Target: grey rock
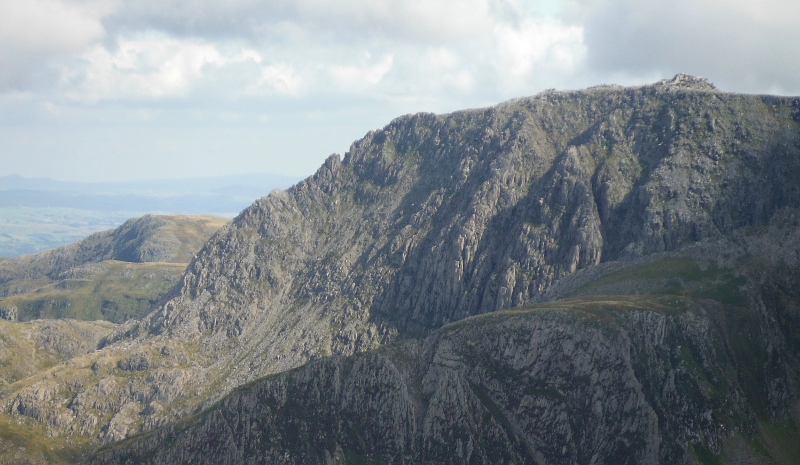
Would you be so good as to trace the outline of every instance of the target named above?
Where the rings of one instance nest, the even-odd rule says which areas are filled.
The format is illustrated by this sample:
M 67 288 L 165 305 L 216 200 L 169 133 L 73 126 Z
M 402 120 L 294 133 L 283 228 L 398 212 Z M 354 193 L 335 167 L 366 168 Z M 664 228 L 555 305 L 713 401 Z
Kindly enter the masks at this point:
M 17 307 L 13 306 L 0 306 L 0 319 L 11 321 L 17 321 L 18 317 L 18 311 Z
M 754 428 L 747 388 L 732 368 L 730 355 L 717 352 L 735 333 L 716 330 L 710 318 L 716 304 L 688 301 L 682 311 L 668 311 L 662 300 L 632 299 L 626 301 L 565 303 L 486 315 L 448 325 L 419 343 L 409 341 L 347 358 L 335 357 L 310 363 L 298 369 L 266 378 L 238 389 L 205 413 L 100 451 L 85 462 L 90 464 L 131 463 L 173 464 L 188 463 L 329 463 L 335 456 L 347 461 L 378 460 L 382 463 L 648 463 L 693 463 L 693 448 L 702 445 L 718 456 L 734 430 Z
M 119 368 L 125 371 L 142 371 L 150 369 L 150 362 L 148 358 L 143 354 L 132 354 L 121 359 L 118 363 Z

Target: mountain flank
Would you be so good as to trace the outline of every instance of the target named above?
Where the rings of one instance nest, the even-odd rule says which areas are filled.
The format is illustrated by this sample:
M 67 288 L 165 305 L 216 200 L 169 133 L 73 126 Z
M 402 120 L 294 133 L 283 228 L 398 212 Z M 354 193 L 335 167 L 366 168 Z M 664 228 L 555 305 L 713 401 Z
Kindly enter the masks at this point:
M 731 239 L 702 241 L 680 249 L 587 268 L 560 281 L 561 299 L 472 317 L 446 325 L 425 338 L 402 339 L 363 354 L 329 357 L 240 386 L 209 410 L 102 449 L 88 463 L 491 463 L 795 463 L 799 460 L 798 360 L 800 355 L 800 272 L 797 252 L 800 241 L 800 210 L 782 211 L 763 231 L 739 230 Z
M 483 109 L 403 116 L 354 143 L 344 157 L 332 155 L 314 175 L 292 187 L 260 199 L 212 236 L 192 260 L 175 287 L 142 318 L 127 321 L 98 343 L 101 348 L 12 383 L 0 390 L 2 418 L 40 428 L 44 435 L 106 445 L 83 458 L 86 463 L 587 463 L 798 463 L 800 455 L 800 201 L 800 98 L 723 93 L 701 78 L 682 75 L 642 87 L 603 86 L 579 91 L 547 92 Z
M 343 159 L 332 155 L 314 176 L 285 191 L 277 191 L 247 209 L 203 248 L 188 270 L 175 297 L 147 316 L 131 334 L 156 334 L 175 338 L 202 337 L 214 358 L 215 347 L 228 354 L 231 343 L 254 355 L 230 367 L 229 387 L 324 356 L 355 353 L 409 335 L 424 336 L 447 322 L 536 300 L 558 280 L 586 267 L 675 249 L 701 240 L 725 237 L 742 227 L 763 227 L 777 210 L 800 204 L 800 183 L 792 173 L 800 172 L 798 122 L 792 118 L 797 99 L 729 94 L 714 90 L 704 79 L 681 77 L 640 88 L 603 87 L 574 92 L 549 92 L 488 108 L 443 115 L 421 114 L 402 117 L 355 143 Z
M 102 339 L 110 334 L 117 326 L 109 322 L 101 321 L 85 322 L 67 319 L 57 320 L 36 320 L 24 323 L 18 323 L 0 320 L 0 385 L 4 386 L 46 370 L 60 362 L 95 351 Z

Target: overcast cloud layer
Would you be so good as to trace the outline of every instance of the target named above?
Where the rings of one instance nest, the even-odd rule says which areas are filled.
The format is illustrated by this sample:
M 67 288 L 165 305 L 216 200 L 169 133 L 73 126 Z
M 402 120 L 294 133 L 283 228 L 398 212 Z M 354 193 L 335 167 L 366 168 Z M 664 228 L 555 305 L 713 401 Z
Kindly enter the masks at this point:
M 422 111 L 444 112 L 486 105 L 550 88 L 569 89 L 604 83 L 643 84 L 684 72 L 705 76 L 724 90 L 757 93 L 800 94 L 800 2 L 793 0 L 742 1 L 738 0 L 460 0 L 271 0 L 204 0 L 192 2 L 177 0 L 22 0 L 0 3 L 0 172 L 72 180 L 110 180 L 181 177 L 256 172 L 309 175 L 330 152 L 344 152 L 353 140 L 401 114 Z

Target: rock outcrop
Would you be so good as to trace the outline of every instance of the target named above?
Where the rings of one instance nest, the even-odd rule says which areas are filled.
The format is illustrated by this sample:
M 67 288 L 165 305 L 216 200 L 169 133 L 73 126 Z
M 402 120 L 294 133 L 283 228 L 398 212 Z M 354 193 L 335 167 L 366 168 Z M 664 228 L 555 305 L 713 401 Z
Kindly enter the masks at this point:
M 8 321 L 16 321 L 18 318 L 18 311 L 17 307 L 13 306 L 0 306 L 0 319 Z

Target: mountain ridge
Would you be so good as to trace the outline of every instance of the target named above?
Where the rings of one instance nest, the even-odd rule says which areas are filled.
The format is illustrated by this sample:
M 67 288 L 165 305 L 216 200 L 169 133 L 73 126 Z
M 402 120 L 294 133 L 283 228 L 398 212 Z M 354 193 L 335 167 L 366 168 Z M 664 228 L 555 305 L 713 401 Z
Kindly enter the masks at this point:
M 795 114 L 800 98 L 725 94 L 701 79 L 680 76 L 651 85 L 633 88 L 603 87 L 571 92 L 548 92 L 483 109 L 403 116 L 354 143 L 343 158 L 332 154 L 314 175 L 286 190 L 261 198 L 213 236 L 197 254 L 168 298 L 140 320 L 126 322 L 100 344 L 104 349 L 55 369 L 70 391 L 57 393 L 50 378 L 32 376 L 0 391 L 0 410 L 44 423 L 51 434 L 80 434 L 110 444 L 142 432 L 147 434 L 106 448 L 87 460 L 110 464 L 132 457 L 169 463 L 200 456 L 293 463 L 366 460 L 383 453 L 389 463 L 464 459 L 486 464 L 499 449 L 509 451 L 509 462 L 592 462 L 592 440 L 575 439 L 582 417 L 605 424 L 628 410 L 604 384 L 568 375 L 570 352 L 588 361 L 586 377 L 614 382 L 613 367 L 624 366 L 637 417 L 635 438 L 615 449 L 631 463 L 713 462 L 730 453 L 732 440 L 756 463 L 785 460 L 762 454 L 746 441 L 767 442 L 776 437 L 759 429 L 782 421 L 796 438 L 800 364 L 796 275 L 799 249 L 797 217 L 800 203 L 800 126 Z M 334 412 L 350 395 L 386 414 L 408 400 L 419 416 L 433 415 L 410 449 L 380 450 L 381 439 L 394 437 L 415 422 L 392 427 L 387 416 L 342 418 Z M 560 297 L 595 299 L 587 311 L 575 300 L 536 304 L 560 308 L 574 319 L 547 321 L 549 335 L 574 342 L 552 346 L 528 336 L 502 342 L 504 327 L 481 324 L 508 317 L 526 327 L 540 316 L 507 309 Z M 346 384 L 330 383 L 344 367 L 396 347 L 416 374 L 383 390 L 381 370 L 367 365 Z M 530 371 L 534 366 L 563 368 L 555 386 L 531 384 L 523 396 L 502 387 L 519 377 L 524 386 L 539 378 L 491 369 L 489 359 Z M 433 363 L 413 347 L 432 347 L 440 334 L 463 330 L 460 343 Z M 413 393 L 430 371 L 442 405 L 432 410 L 419 408 L 431 399 Z M 268 406 L 240 393 L 249 382 L 284 395 Z M 547 431 L 538 432 L 536 418 L 551 420 L 565 450 L 548 444 Z M 315 400 L 332 417 L 322 426 L 304 414 Z M 307 453 L 298 448 L 310 427 L 326 438 Z M 652 323 L 668 312 L 674 337 L 661 339 Z M 600 414 L 579 405 L 589 392 L 600 392 Z M 491 332 L 496 338 L 467 355 L 462 350 Z M 600 445 L 622 434 L 605 427 L 598 429 Z M 609 309 L 599 292 L 609 292 L 615 302 L 638 301 Z M 326 386 L 338 386 L 343 397 L 319 398 Z M 469 418 L 470 433 L 445 419 Z M 476 433 L 484 420 L 492 426 L 492 439 Z M 288 384 L 299 390 L 309 396 L 286 397 Z M 166 443 L 185 447 L 150 453 Z M 357 381 L 375 386 L 371 394 L 361 391 Z M 518 413 L 522 400 L 538 407 Z M 234 406 L 216 422 L 213 418 L 225 406 Z M 266 407 L 284 413 L 263 417 Z M 37 393 L 47 391 L 47 402 L 37 400 Z M 333 378 L 317 377 L 316 368 Z

